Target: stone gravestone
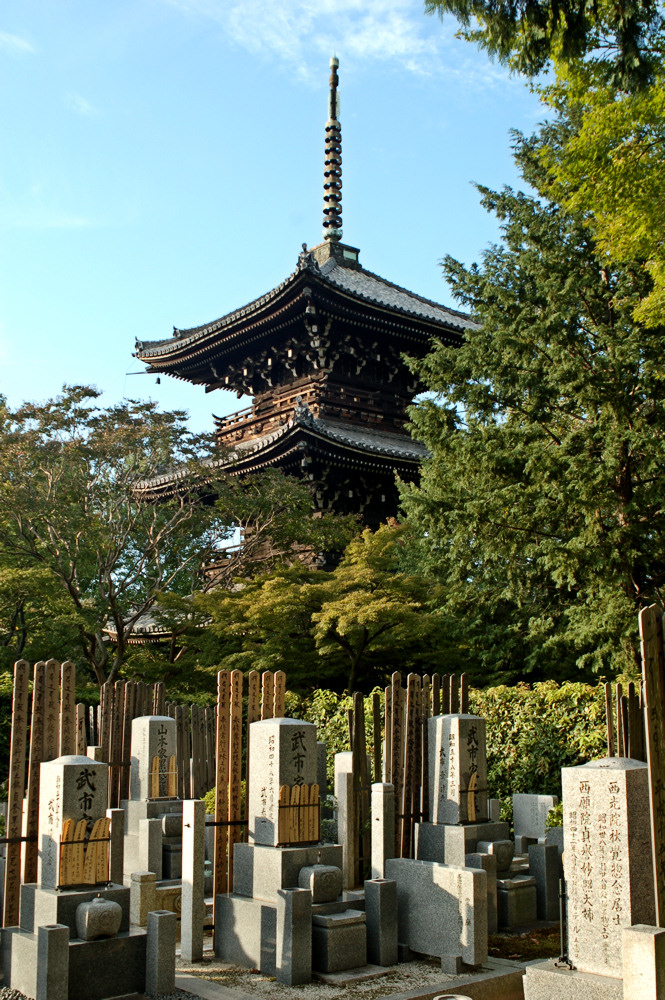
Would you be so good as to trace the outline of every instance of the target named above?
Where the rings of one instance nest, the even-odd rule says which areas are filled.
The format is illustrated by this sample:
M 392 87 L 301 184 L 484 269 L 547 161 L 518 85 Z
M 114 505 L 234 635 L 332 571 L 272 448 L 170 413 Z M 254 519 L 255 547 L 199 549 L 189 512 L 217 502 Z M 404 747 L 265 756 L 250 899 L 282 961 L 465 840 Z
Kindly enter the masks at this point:
M 285 718 L 277 718 L 253 723 L 251 727 L 249 797 L 249 843 L 275 846 L 279 844 L 279 815 L 280 789 L 285 786 L 290 788 L 317 783 L 318 767 L 318 754 L 316 736 L 316 728 L 313 724 Z
M 176 727 L 175 720 L 166 716 L 144 716 L 132 720 L 131 749 L 131 768 L 130 797 L 134 800 L 147 800 L 157 798 L 176 797 L 174 776 L 170 777 L 171 765 L 176 753 Z
M 518 854 L 526 853 L 530 843 L 534 843 L 539 839 L 545 836 L 545 825 L 548 813 L 558 802 L 557 796 L 551 795 L 525 794 L 514 794 L 512 798 L 513 804 L 513 820 L 516 848 Z
M 649 816 L 648 769 L 645 763 L 626 758 L 607 758 L 576 767 L 562 769 L 568 929 L 568 954 L 574 970 L 562 969 L 547 961 L 528 965 L 523 985 L 526 1000 L 541 1000 L 552 997 L 558 1000 L 620 1000 L 624 997 L 622 949 L 623 928 L 655 923 L 655 902 Z
M 428 744 L 437 751 L 429 755 L 430 818 L 433 824 L 483 823 L 488 819 L 485 720 L 476 715 L 438 715 L 428 720 Z
M 173 718 L 166 716 L 141 716 L 132 720 L 130 798 L 120 803 L 126 814 L 126 824 L 124 848 L 124 881 L 129 884 L 133 872 L 144 871 L 154 872 L 158 880 L 173 880 L 182 877 L 182 801 L 177 798 L 177 777 L 175 767 L 176 741 L 176 724 Z
M 303 793 L 300 804 L 292 793 L 317 784 L 318 756 L 315 725 L 294 719 L 276 718 L 253 722 L 250 728 L 248 819 L 249 842 L 235 845 L 233 860 L 233 892 L 215 897 L 215 955 L 224 961 L 258 969 L 285 984 L 294 985 L 310 980 L 312 967 L 326 974 L 366 963 L 365 912 L 350 909 L 342 895 L 342 846 L 318 843 L 318 823 L 308 823 L 319 807 L 310 805 Z M 295 814 L 302 808 L 307 821 L 300 822 Z
M 567 879 L 569 937 L 569 955 L 574 965 L 582 971 L 618 977 L 622 976 L 622 927 L 637 924 L 652 924 L 655 920 L 655 908 L 649 819 L 648 770 L 646 764 L 624 758 L 608 758 L 577 767 L 563 769 L 565 864 Z
M 69 866 L 71 861 L 80 870 L 81 878 L 71 881 L 67 880 L 68 884 L 82 884 L 84 857 L 82 847 L 78 842 L 82 836 L 90 833 L 96 821 L 105 818 L 107 803 L 108 768 L 106 764 L 99 764 L 86 757 L 72 755 L 58 758 L 41 764 L 39 823 L 38 881 L 41 886 L 55 888 L 60 885 L 61 853 L 63 865 Z M 70 826 L 72 847 L 61 847 L 66 823 Z M 68 853 L 76 857 L 76 861 L 69 857 Z

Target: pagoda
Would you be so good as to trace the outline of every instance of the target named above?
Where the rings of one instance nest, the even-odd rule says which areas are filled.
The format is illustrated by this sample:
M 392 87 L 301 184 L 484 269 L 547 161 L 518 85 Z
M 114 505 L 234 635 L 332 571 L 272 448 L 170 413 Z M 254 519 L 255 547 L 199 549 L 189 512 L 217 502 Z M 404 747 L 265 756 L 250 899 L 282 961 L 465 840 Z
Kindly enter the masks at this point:
M 199 327 L 174 330 L 171 338 L 158 341 L 137 341 L 135 356 L 148 365 L 148 371 L 205 386 L 206 393 L 220 388 L 253 397 L 252 405 L 229 416 L 215 418 L 220 457 L 211 465 L 238 477 L 270 466 L 310 481 L 317 510 L 359 514 L 363 523 L 374 529 L 397 513 L 399 500 L 395 477 L 414 481 L 426 448 L 412 439 L 407 428 L 407 407 L 423 387 L 402 359 L 404 355 L 422 357 L 429 351 L 433 338 L 454 346 L 460 343 L 465 329 L 473 325 L 469 317 L 404 289 L 361 267 L 358 248 L 342 243 L 341 191 L 342 185 L 341 131 L 338 106 L 338 59 L 331 59 L 329 116 L 325 129 L 323 242 L 309 250 L 304 243 L 294 271 L 280 285 L 243 307 Z M 142 487 L 154 497 L 177 490 L 177 472 L 145 482 Z

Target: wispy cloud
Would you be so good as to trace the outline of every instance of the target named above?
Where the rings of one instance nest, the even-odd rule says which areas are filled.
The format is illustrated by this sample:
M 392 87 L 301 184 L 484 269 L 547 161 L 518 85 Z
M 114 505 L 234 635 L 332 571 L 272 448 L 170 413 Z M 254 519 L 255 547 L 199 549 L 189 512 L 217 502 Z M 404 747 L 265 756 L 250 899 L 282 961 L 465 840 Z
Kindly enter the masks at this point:
M 35 49 L 27 40 L 16 35 L 0 31 L 0 48 L 14 54 L 25 53 L 35 54 Z
M 430 73 L 440 67 L 443 43 L 432 30 L 433 21 L 423 15 L 422 0 L 271 0 L 163 0 L 186 14 L 214 21 L 241 46 L 252 52 L 270 54 L 292 65 L 303 75 L 310 76 L 310 62 L 316 61 L 318 74 L 321 53 L 327 55 L 335 51 L 346 59 L 392 62 L 416 73 Z
M 70 93 L 65 100 L 66 106 L 81 116 L 88 117 L 93 117 L 98 113 L 96 108 L 80 95 L 75 93 Z

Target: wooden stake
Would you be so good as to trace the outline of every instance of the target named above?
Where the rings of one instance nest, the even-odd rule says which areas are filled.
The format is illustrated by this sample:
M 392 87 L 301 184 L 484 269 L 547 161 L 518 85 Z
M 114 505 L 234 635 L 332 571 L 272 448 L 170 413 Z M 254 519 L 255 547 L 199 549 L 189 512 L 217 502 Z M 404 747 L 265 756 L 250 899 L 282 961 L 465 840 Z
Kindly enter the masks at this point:
M 229 872 L 229 891 L 233 891 L 233 865 L 234 847 L 241 839 L 241 831 L 237 823 L 243 819 L 241 793 L 242 765 L 242 703 L 243 673 L 239 670 L 232 670 L 230 680 L 230 714 L 229 737 L 229 819 L 230 823 L 229 834 L 228 868 Z
M 440 699 L 441 697 L 440 713 L 441 715 L 451 714 L 450 691 L 451 676 L 445 673 L 441 678 Z
M 125 684 L 123 721 L 121 747 L 121 758 L 123 765 L 120 771 L 120 791 L 119 795 L 120 801 L 129 799 L 130 781 L 130 768 L 129 764 L 131 760 L 131 732 L 135 709 L 136 687 L 135 682 L 130 681 Z
M 639 618 L 641 638 L 646 724 L 647 749 L 650 792 L 651 841 L 654 870 L 655 902 L 656 906 L 655 923 L 659 928 L 665 926 L 665 657 L 663 647 L 663 610 L 656 604 L 641 611 Z
M 177 774 L 176 755 L 171 755 L 168 760 L 167 785 L 167 795 L 172 798 L 177 798 Z
M 273 718 L 285 718 L 285 712 L 286 676 L 282 669 L 274 673 L 274 701 Z
M 245 772 L 245 825 L 243 839 L 246 843 L 248 836 L 249 800 L 250 778 L 249 771 L 251 736 L 251 725 L 260 719 L 260 702 L 261 680 L 259 671 L 253 670 L 249 672 L 248 683 L 246 747 Z
M 624 740 L 623 720 L 623 716 L 621 708 L 622 688 L 622 684 L 616 684 L 616 705 L 617 727 L 617 755 L 620 757 L 625 757 L 626 755 Z
M 44 750 L 43 761 L 56 759 L 59 751 L 59 688 L 60 666 L 56 660 L 51 659 L 46 662 L 44 725 Z
M 307 836 L 307 840 L 311 842 L 318 842 L 320 835 L 320 790 L 319 785 L 315 783 L 310 788 L 310 808 L 308 811 L 309 819 Z
M 98 842 L 102 833 L 103 827 L 105 820 L 101 818 L 94 822 L 85 854 L 85 858 L 83 876 L 83 884 L 96 884 L 97 880 L 97 856 L 99 844 Z
M 400 856 L 406 858 L 411 856 L 412 839 L 414 778 L 416 762 L 415 758 L 417 721 L 416 716 L 417 711 L 416 702 L 417 693 L 416 688 L 417 676 L 413 673 L 409 673 L 407 680 L 407 698 L 405 740 L 405 755 L 404 778 L 400 808 L 403 818 L 401 834 L 401 847 Z
M 151 776 L 151 798 L 153 799 L 160 798 L 160 762 L 159 758 L 156 754 L 152 759 Z
M 75 664 L 70 661 L 65 661 L 61 666 L 60 693 L 60 709 L 59 756 L 75 754 L 76 738 L 76 725 L 75 720 L 76 716 L 75 701 Z
M 18 660 L 14 666 L 14 678 L 12 708 L 12 716 L 6 830 L 6 835 L 10 842 L 6 843 L 5 864 L 5 878 L 3 904 L 3 926 L 14 926 L 19 924 L 19 909 L 21 846 L 20 841 L 11 842 L 22 835 L 22 809 L 25 787 L 25 769 L 29 666 L 26 660 Z
M 229 671 L 220 671 L 217 676 L 218 688 L 216 749 L 215 820 L 216 824 L 226 823 L 228 819 L 228 795 L 229 765 L 228 756 L 229 734 L 230 680 Z M 214 897 L 228 892 L 227 847 L 228 826 L 215 825 L 214 880 Z M 215 921 L 219 918 L 215 905 Z
M 460 714 L 469 714 L 469 703 L 468 680 L 466 673 L 462 673 L 460 677 Z
M 262 676 L 262 689 L 261 716 L 261 720 L 273 718 L 274 714 L 274 704 L 273 673 L 269 671 L 265 671 Z
M 87 747 L 86 728 L 85 724 L 86 718 L 86 706 L 80 703 L 76 705 L 76 747 L 75 751 L 76 755 L 87 756 Z
M 608 751 L 608 757 L 615 757 L 614 740 L 613 707 L 612 698 L 612 684 L 607 681 L 604 685 L 605 698 L 606 720 L 607 743 Z
M 441 702 L 440 698 L 441 686 L 441 676 L 437 673 L 435 673 L 432 678 L 432 716 L 438 716 L 441 712 Z
M 40 764 L 43 758 L 45 683 L 45 661 L 39 661 L 34 665 L 28 777 L 26 809 L 26 837 L 36 839 L 26 841 L 24 855 L 23 883 L 35 883 L 37 879 L 38 845 L 37 841 L 39 812 Z
M 392 686 L 387 686 L 384 690 L 384 722 L 385 744 L 384 771 L 383 780 L 387 783 L 392 783 L 392 734 L 393 730 L 392 709 Z
M 449 694 L 450 692 L 450 714 L 459 714 L 459 695 L 458 678 L 454 674 L 450 676 Z
M 72 884 L 77 885 L 83 884 L 84 872 L 85 850 L 86 845 L 85 840 L 87 829 L 87 821 L 82 819 L 76 824 L 73 841 L 73 845 L 70 849 L 72 857 Z
M 95 880 L 97 884 L 109 881 L 109 841 L 110 825 L 111 821 L 109 817 L 106 817 L 101 820 L 99 835 L 101 842 L 96 845 L 96 863 Z
M 376 784 L 382 781 L 382 743 L 381 720 L 381 704 L 379 692 L 374 692 L 372 696 L 372 715 L 373 723 L 372 727 L 373 747 L 373 771 L 374 775 L 373 779 Z
M 400 672 L 393 672 L 392 677 L 392 758 L 392 783 L 394 788 L 396 820 L 395 825 L 395 857 L 401 857 L 402 831 L 402 818 L 397 815 L 401 810 L 403 787 L 403 736 L 401 702 L 402 693 L 401 682 L 401 676 Z

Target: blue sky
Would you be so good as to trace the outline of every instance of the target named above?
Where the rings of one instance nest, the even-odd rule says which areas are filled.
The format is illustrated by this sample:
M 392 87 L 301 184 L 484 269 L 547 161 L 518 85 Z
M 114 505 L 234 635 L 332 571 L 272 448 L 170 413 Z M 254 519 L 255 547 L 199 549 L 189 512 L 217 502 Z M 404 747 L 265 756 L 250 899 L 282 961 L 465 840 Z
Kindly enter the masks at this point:
M 425 16 L 421 0 L 71 0 L 4 0 L 0 22 L 1 126 L 4 140 L 0 163 L 0 389 L 12 404 L 54 396 L 65 382 L 97 385 L 108 404 L 126 396 L 157 399 L 164 408 L 187 407 L 194 430 L 212 429 L 211 413 L 226 414 L 247 404 L 222 390 L 211 394 L 174 380 L 127 374 L 143 368 L 132 356 L 134 340 L 167 338 L 173 330 L 210 321 L 270 289 L 293 271 L 301 244 L 321 241 L 323 145 L 330 54 L 339 56 L 343 160 L 344 241 L 360 248 L 363 266 L 432 299 L 454 305 L 437 263 L 446 252 L 470 264 L 498 234 L 494 220 L 480 207 L 473 181 L 495 186 L 519 184 L 510 153 L 510 128 L 532 132 L 543 112 L 526 85 L 455 36 L 456 22 Z

